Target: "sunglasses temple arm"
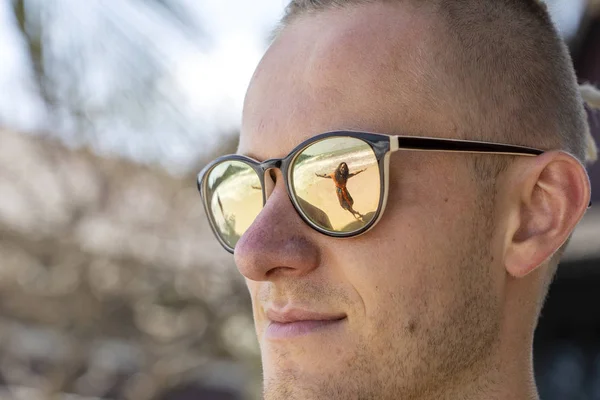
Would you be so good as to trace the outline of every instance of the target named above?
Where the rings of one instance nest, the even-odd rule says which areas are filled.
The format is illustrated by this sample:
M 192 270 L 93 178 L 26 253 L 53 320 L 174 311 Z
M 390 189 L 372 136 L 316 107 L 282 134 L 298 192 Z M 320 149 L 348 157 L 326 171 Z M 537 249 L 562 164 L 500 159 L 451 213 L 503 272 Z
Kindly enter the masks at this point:
M 393 136 L 391 142 L 391 151 L 399 149 L 421 151 L 432 151 L 453 152 L 499 154 L 513 155 L 536 156 L 542 154 L 543 150 L 522 146 L 497 143 L 491 142 L 464 140 L 423 137 L 401 136 Z
M 398 136 L 392 136 L 390 139 L 390 151 L 393 152 L 402 149 L 406 150 L 425 151 L 435 151 L 458 152 L 477 153 L 536 156 L 542 154 L 543 150 L 523 146 L 477 141 L 436 138 L 424 137 Z M 588 205 L 588 209 L 592 207 L 591 199 Z

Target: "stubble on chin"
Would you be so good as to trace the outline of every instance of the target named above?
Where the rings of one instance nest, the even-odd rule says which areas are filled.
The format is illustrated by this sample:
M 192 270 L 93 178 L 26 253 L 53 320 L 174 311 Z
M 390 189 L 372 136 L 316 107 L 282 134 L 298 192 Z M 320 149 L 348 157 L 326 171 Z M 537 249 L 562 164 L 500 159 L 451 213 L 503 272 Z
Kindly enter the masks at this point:
M 457 371 L 464 371 L 468 375 L 475 376 L 477 371 L 485 369 L 497 343 L 498 323 L 495 319 L 498 312 L 491 288 L 479 279 L 474 280 L 468 279 L 462 285 L 460 300 L 449 308 L 446 317 L 430 321 L 407 321 L 399 314 L 394 322 L 387 318 L 379 324 L 376 332 L 357 341 L 347 355 L 339 362 L 339 366 L 329 366 L 327 371 L 322 369 L 324 365 L 295 365 L 289 354 L 281 353 L 269 360 L 270 365 L 265 371 L 264 400 L 314 400 L 327 399 L 350 400 L 405 400 L 433 398 L 461 382 L 455 382 Z

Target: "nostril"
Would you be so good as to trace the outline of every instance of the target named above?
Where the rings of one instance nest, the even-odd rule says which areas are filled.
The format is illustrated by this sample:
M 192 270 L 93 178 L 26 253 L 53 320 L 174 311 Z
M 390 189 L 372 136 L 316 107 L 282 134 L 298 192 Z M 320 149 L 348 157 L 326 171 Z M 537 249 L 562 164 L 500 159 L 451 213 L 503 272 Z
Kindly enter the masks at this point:
M 294 272 L 295 269 L 291 267 L 285 267 L 281 266 L 279 267 L 275 267 L 271 269 L 266 272 L 266 278 L 273 278 L 277 276 L 278 275 L 282 275 L 290 272 Z

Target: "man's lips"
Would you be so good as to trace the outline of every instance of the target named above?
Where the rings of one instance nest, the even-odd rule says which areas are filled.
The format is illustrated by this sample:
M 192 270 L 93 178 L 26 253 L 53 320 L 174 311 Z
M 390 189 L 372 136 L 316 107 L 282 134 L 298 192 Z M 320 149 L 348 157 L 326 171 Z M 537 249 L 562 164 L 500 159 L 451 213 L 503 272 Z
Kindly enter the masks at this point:
M 347 318 L 346 314 L 340 313 L 321 313 L 299 309 L 292 309 L 280 310 L 268 309 L 266 315 L 270 322 L 265 333 L 268 339 L 282 339 L 305 335 L 311 333 L 325 329 L 329 329 L 337 327 Z

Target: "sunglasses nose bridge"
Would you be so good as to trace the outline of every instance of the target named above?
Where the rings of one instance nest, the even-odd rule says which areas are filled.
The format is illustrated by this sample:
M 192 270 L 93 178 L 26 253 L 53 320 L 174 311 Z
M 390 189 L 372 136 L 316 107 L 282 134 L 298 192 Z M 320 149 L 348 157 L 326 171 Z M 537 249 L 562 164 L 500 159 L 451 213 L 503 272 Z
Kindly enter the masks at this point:
M 263 162 L 261 165 L 264 177 L 265 202 L 269 198 L 275 186 L 275 179 L 272 175 L 273 171 L 271 170 L 277 169 L 281 170 L 282 163 L 282 159 L 270 159 Z
M 266 172 L 271 169 L 280 169 L 282 165 L 282 159 L 269 159 L 260 164 L 264 172 Z

